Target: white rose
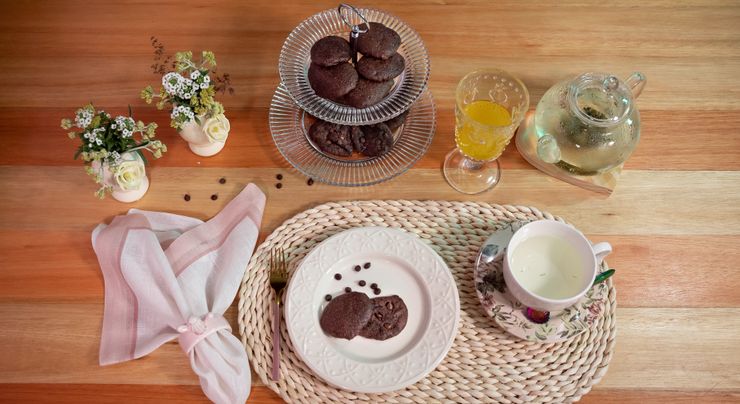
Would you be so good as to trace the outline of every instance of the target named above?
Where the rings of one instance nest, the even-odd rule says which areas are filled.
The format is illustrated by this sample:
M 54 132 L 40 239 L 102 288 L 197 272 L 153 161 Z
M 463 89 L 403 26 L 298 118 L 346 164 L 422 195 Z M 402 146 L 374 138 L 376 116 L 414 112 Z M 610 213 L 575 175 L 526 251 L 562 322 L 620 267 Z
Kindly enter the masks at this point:
M 224 114 L 220 114 L 206 120 L 203 124 L 203 130 L 206 134 L 208 138 L 210 143 L 219 142 L 224 142 L 228 136 L 230 129 L 230 123 Z
M 133 160 L 125 161 L 115 166 L 114 171 L 114 177 L 119 187 L 126 191 L 139 189 L 140 186 L 145 175 L 145 170 L 143 162 L 139 159 Z

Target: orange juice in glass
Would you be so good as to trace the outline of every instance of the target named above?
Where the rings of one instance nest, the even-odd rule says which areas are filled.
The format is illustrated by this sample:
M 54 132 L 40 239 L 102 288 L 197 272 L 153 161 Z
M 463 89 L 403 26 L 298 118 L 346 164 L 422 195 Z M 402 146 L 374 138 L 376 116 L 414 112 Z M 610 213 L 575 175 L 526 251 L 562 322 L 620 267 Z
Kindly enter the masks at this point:
M 476 194 L 489 189 L 496 185 L 500 178 L 500 165 L 497 159 L 503 152 L 529 108 L 529 94 L 523 83 L 509 73 L 495 69 L 470 72 L 459 83 L 456 92 L 456 116 L 455 139 L 457 147 L 447 155 L 444 166 L 444 175 L 449 184 L 458 191 L 469 194 Z

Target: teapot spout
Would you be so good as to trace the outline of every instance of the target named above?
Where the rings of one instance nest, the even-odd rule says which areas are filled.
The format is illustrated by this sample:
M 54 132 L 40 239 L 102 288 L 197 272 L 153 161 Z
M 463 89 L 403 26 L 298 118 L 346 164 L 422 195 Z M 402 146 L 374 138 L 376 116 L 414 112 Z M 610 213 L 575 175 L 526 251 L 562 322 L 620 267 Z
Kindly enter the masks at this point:
M 539 138 L 537 144 L 537 154 L 539 158 L 543 161 L 547 163 L 553 164 L 558 163 L 561 159 L 561 152 L 557 143 L 555 137 L 549 134 L 545 134 L 545 135 Z
M 634 72 L 625 82 L 630 89 L 634 98 L 639 97 L 646 83 L 646 76 L 639 72 Z

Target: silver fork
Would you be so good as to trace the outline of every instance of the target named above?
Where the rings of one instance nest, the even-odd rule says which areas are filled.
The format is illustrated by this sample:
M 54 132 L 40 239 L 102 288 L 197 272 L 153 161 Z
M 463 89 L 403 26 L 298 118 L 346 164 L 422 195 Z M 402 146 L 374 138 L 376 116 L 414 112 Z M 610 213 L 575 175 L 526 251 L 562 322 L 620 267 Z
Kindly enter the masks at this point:
M 280 315 L 281 301 L 280 292 L 286 286 L 287 280 L 287 268 L 284 251 L 282 248 L 270 250 L 270 284 L 275 293 L 275 299 L 273 302 L 273 343 L 272 380 L 277 381 L 280 377 L 279 366 L 280 344 L 280 331 L 281 313 Z

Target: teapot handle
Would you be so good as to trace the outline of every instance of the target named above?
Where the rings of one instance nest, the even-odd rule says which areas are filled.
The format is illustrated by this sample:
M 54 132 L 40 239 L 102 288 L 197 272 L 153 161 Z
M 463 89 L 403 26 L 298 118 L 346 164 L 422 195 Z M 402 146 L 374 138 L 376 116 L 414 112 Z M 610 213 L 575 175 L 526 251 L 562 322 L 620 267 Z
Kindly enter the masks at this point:
M 646 82 L 646 77 L 642 73 L 638 72 L 634 72 L 625 82 L 626 84 L 631 90 L 633 97 L 638 98 L 645 86 Z

